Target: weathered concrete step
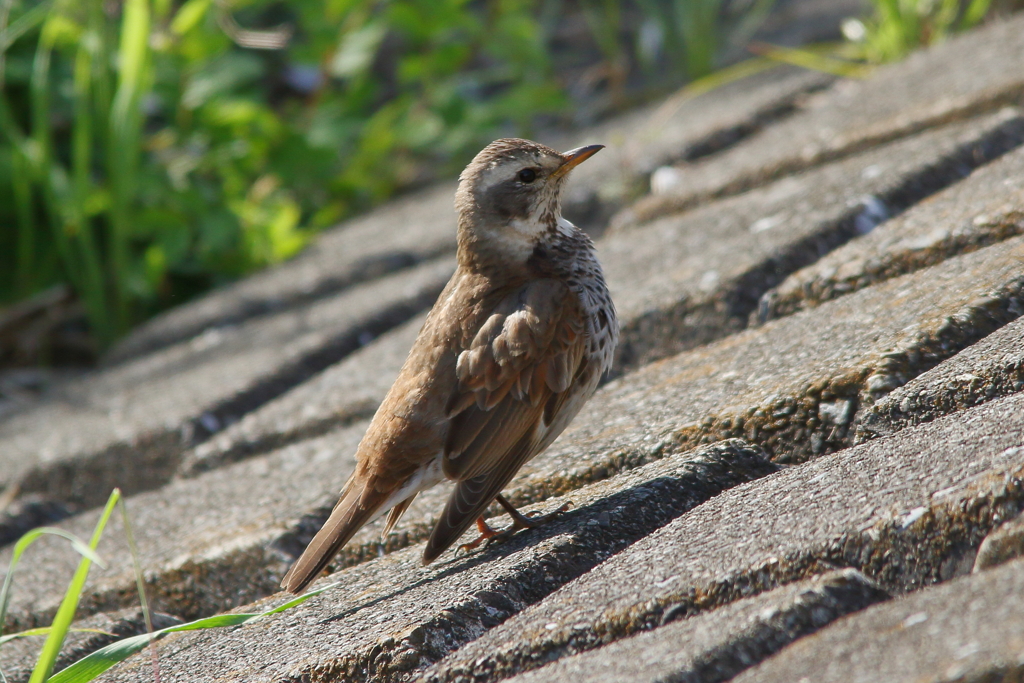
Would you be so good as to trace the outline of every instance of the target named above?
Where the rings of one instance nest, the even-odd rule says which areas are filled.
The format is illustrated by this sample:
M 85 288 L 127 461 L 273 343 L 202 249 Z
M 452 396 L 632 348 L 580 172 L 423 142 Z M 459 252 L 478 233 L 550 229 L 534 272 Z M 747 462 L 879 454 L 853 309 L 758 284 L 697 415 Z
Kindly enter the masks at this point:
M 142 566 L 148 580 L 151 599 L 161 610 L 188 618 L 219 612 L 276 592 L 281 576 L 326 518 L 354 464 L 352 454 L 367 425 L 364 421 L 342 430 L 187 480 L 175 481 L 159 490 L 137 496 L 129 501 Z M 68 546 L 47 540 L 38 541 L 31 552 L 47 561 L 35 568 L 32 584 L 20 585 L 10 612 L 19 629 L 45 623 L 56 607 L 62 591 L 79 558 Z M 109 565 L 107 569 L 93 568 L 87 597 L 83 598 L 79 614 L 109 611 L 134 604 L 134 572 L 129 548 L 114 520 L 99 550 Z M 366 543 L 347 547 L 341 556 L 341 564 L 358 564 L 381 553 L 379 528 L 363 533 L 370 536 Z M 411 515 L 401 537 L 391 540 L 391 547 L 409 545 L 411 525 L 415 541 L 423 537 L 419 524 L 439 513 L 443 503 L 420 520 Z M 88 535 L 99 513 L 98 509 L 65 521 L 60 526 L 80 535 Z M 8 548 L 0 554 L 0 567 L 11 552 Z M 445 486 L 434 495 L 443 497 L 450 490 Z
M 213 291 L 197 300 L 163 313 L 137 328 L 110 351 L 104 359 L 109 366 L 195 337 L 209 329 L 238 324 L 248 319 L 303 305 L 361 283 L 454 252 L 456 219 L 452 200 L 457 184 L 447 182 L 396 199 L 364 216 L 352 219 L 324 233 L 294 259 Z
M 355 464 L 352 455 L 368 424 L 363 422 L 264 456 L 210 472 L 198 479 L 171 482 L 158 489 L 126 499 L 151 602 L 160 610 L 188 619 L 224 611 L 275 592 L 294 550 L 286 542 L 309 523 L 303 517 L 312 510 L 329 509 Z M 13 593 L 8 631 L 47 625 L 80 558 L 65 542 L 47 538 L 37 541 L 25 554 Z M 79 616 L 119 610 L 138 604 L 132 557 L 119 514 L 111 519 L 98 550 L 108 567 L 93 566 L 78 612 Z M 91 534 L 101 511 L 95 508 L 56 525 L 87 538 Z M 6 567 L 13 548 L 0 549 L 0 567 Z
M 29 495 L 4 505 L 0 502 L 0 547 L 17 541 L 22 535 L 39 526 L 46 526 L 63 519 L 73 514 L 74 507 L 37 495 Z
M 842 80 L 813 99 L 804 110 L 749 137 L 716 156 L 664 172 L 654 184 L 663 188 L 662 194 L 651 195 L 618 215 L 611 225 L 620 229 L 689 207 L 709 197 L 738 192 L 786 174 L 933 126 L 1007 104 L 1020 102 L 1024 91 L 1024 75 L 1017 66 L 1024 61 L 1024 16 L 1016 16 L 980 28 L 913 55 L 902 62 L 881 68 L 864 81 Z
M 920 591 L 903 599 L 876 606 L 836 623 L 812 636 L 800 641 L 735 679 L 736 683 L 765 683 L 808 679 L 822 683 L 885 681 L 889 683 L 918 683 L 922 681 L 1016 681 L 1024 674 L 1024 638 L 1024 562 L 1017 561 L 1007 565 Z
M 439 259 L 292 309 L 264 315 L 234 327 L 216 328 L 195 339 L 113 368 L 78 385 L 103 387 L 88 397 L 73 396 L 72 402 L 87 404 L 84 412 L 53 404 L 0 426 L 0 444 L 12 438 L 23 470 L 34 461 L 22 455 L 43 444 L 43 464 L 20 481 L 26 492 L 43 491 L 64 501 L 86 506 L 103 501 L 103 491 L 130 478 L 121 468 L 131 468 L 136 485 L 128 491 L 144 490 L 165 482 L 179 452 L 189 445 L 179 431 L 196 429 L 201 436 L 215 432 L 350 350 L 387 326 L 366 322 L 376 314 L 366 293 L 373 287 L 384 306 L 391 300 L 408 301 L 407 281 L 447 261 Z M 189 454 L 187 468 L 210 466 L 284 445 L 370 415 L 398 370 L 411 343 L 399 350 L 392 343 L 344 365 L 311 388 L 301 387 L 290 396 L 217 440 L 218 445 Z M 872 187 L 906 184 L 916 174 L 928 175 L 930 182 L 948 182 L 963 163 L 980 163 L 1020 141 L 1023 125 L 1013 118 L 994 118 L 946 133 L 948 137 L 905 146 L 905 161 L 875 180 Z M 817 81 L 784 69 L 777 77 L 766 74 L 743 87 L 739 83 L 699 106 L 736 109 L 733 120 L 721 115 L 698 125 L 674 117 L 657 125 L 660 132 L 675 131 L 663 148 L 664 153 L 710 134 L 711 127 L 752 116 L 759 107 L 788 98 Z M 270 345 L 260 342 L 276 326 L 309 316 L 344 303 L 348 308 L 337 315 L 346 316 L 354 330 L 319 357 L 257 358 L 238 351 L 249 344 L 259 344 L 262 352 L 271 351 Z M 425 202 L 425 214 L 418 214 L 413 203 L 403 199 L 388 216 L 403 216 L 403 224 L 431 220 L 432 202 Z M 628 292 L 635 271 L 645 269 L 627 252 L 617 258 L 623 277 L 617 288 Z M 380 214 L 348 229 L 345 234 L 360 235 L 363 242 L 376 243 L 369 232 L 385 230 Z M 114 411 L 109 404 L 127 392 L 116 382 L 125 376 L 141 386 L 129 389 L 124 416 L 95 415 Z M 698 275 L 675 285 L 683 300 L 693 292 L 712 297 Z M 194 367 L 174 379 L 149 377 L 170 364 Z M 764 262 L 773 246 L 771 239 L 753 245 L 752 263 Z M 272 342 L 296 355 L 304 340 L 278 337 Z M 620 144 L 653 146 L 641 131 Z M 9 485 L 20 472 L 11 472 L 8 481 L 0 474 L 0 486 Z M 397 319 L 385 310 L 380 316 L 392 325 Z M 334 323 L 323 316 L 310 328 Z M 52 424 L 67 424 L 71 429 L 52 431 Z M 276 282 L 277 275 L 267 275 L 257 282 Z M 649 242 L 665 240 L 664 234 L 651 234 Z M 255 388 L 246 388 L 254 376 L 262 378 Z M 416 307 L 424 308 L 419 291 L 414 296 Z M 208 381 L 218 371 L 224 379 L 216 383 Z M 212 364 L 216 355 L 218 365 L 211 371 L 200 363 Z M 444 224 L 454 241 L 454 225 Z M 403 302 L 400 313 L 407 316 L 410 310 Z M 422 288 L 424 296 L 439 285 Z M 157 398 L 141 396 L 151 389 Z M 176 394 L 182 406 L 168 398 Z M 324 387 L 331 395 L 317 395 Z
M 494 681 L 656 626 L 666 620 L 695 615 L 838 566 L 859 569 L 891 592 L 901 593 L 970 572 L 976 550 L 988 531 L 1024 507 L 1024 396 L 1016 395 L 858 446 L 735 488 L 708 501 L 457 651 L 434 670 L 439 680 Z
M 597 243 L 623 328 L 616 372 L 704 343 L 742 328 L 762 293 L 800 265 L 808 263 L 865 228 L 968 173 L 973 166 L 990 160 L 1024 141 L 1024 121 L 1016 111 L 1008 110 L 961 124 L 955 124 L 887 145 L 684 215 L 664 219 L 624 235 L 613 235 Z M 251 414 L 186 455 L 182 472 L 194 473 L 319 433 L 372 412 L 397 374 L 422 322 L 417 319 Z
M 239 628 L 170 639 L 161 647 L 160 664 L 162 680 L 281 680 L 288 677 L 310 680 L 346 679 L 383 680 L 425 666 L 584 572 L 621 549 L 722 490 L 776 470 L 759 451 L 733 441 L 682 454 L 573 493 L 575 507 L 543 527 L 481 552 L 421 568 L 418 547 L 395 553 L 343 571 L 332 578 L 340 585 L 290 611 Z M 150 675 L 143 656 L 117 668 L 102 680 L 133 680 Z
M 112 613 L 99 614 L 74 622 L 72 628 L 79 631 L 69 632 L 54 668 L 55 674 L 85 656 L 117 640 L 148 632 L 144 616 L 139 608 L 122 610 Z M 27 683 L 41 651 L 45 637 L 37 636 L 7 642 L 0 651 L 0 666 L 8 683 Z M 155 613 L 150 617 L 154 630 L 182 623 L 180 619 L 167 614 Z
M 511 683 L 556 683 L 603 681 L 629 681 L 633 683 L 656 683 L 668 680 L 680 683 L 717 683 L 728 680 L 745 669 L 768 657 L 795 640 L 813 633 L 843 616 L 888 599 L 890 595 L 857 570 L 846 569 L 831 572 L 773 590 L 755 597 L 740 600 L 717 610 L 626 638 L 594 651 L 558 660 L 552 664 L 509 679 Z M 453 680 L 473 681 L 470 673 L 449 670 L 445 659 L 420 676 L 420 681 Z
M 184 454 L 179 469 L 179 475 L 190 476 L 336 429 L 354 421 L 370 418 L 396 378 L 426 318 L 424 313 L 390 331 L 319 374 L 246 415 L 240 420 Z
M 890 393 L 856 418 L 856 439 L 861 442 L 872 438 L 888 435 L 910 426 L 930 421 L 940 416 L 963 410 L 990 400 L 1024 390 L 1024 318 L 1019 318 Z
M 738 436 L 760 442 L 779 461 L 794 462 L 851 445 L 855 412 L 880 396 L 1019 315 L 1024 299 L 1024 236 L 864 290 L 835 301 L 654 364 L 602 388 L 558 441 L 542 456 L 526 464 L 507 489 L 505 495 L 519 505 L 562 494 L 699 443 Z M 395 531 L 385 540 L 384 549 L 393 550 L 425 538 L 443 505 L 449 489 L 441 486 L 418 496 Z M 381 520 L 359 532 L 337 561 L 342 566 L 362 561 L 380 550 Z M 296 534 L 293 546 L 300 550 L 330 513 L 331 498 L 320 510 L 309 510 L 308 522 Z
M 611 461 L 642 460 L 702 442 L 738 436 L 763 445 L 780 462 L 796 462 L 850 445 L 852 419 L 859 407 L 867 406 L 909 380 L 1018 317 L 1024 307 L 1024 237 L 1017 237 L 789 316 L 647 366 L 604 387 L 544 457 L 532 461 L 521 471 L 521 482 L 537 467 L 538 481 L 555 490 L 563 455 L 577 464 L 590 457 L 597 469 Z
M 753 191 L 610 236 L 600 243 L 600 253 L 622 324 L 617 368 L 630 368 L 705 343 L 745 327 L 761 296 L 798 268 L 814 262 L 834 248 L 912 206 L 908 214 L 944 225 L 960 227 L 946 216 L 933 210 L 931 202 L 912 207 L 926 196 L 965 177 L 971 170 L 1024 143 L 1024 122 L 1018 109 L 1008 108 L 998 113 L 929 131 L 788 177 Z
M 293 260 L 210 293 L 199 300 L 164 313 L 137 329 L 108 354 L 105 362 L 116 363 L 195 336 L 209 328 L 231 324 L 331 295 L 347 287 L 455 251 L 454 182 L 446 182 L 392 201 L 362 217 L 353 219 L 321 235 L 313 245 Z M 778 68 L 685 101 L 672 100 L 617 117 L 588 130 L 546 141 L 565 149 L 598 141 L 609 148 L 576 171 L 565 205 L 566 215 L 583 227 L 600 232 L 612 212 L 637 196 L 637 186 L 656 164 L 687 158 L 695 153 L 723 147 L 792 109 L 801 94 L 824 86 L 831 78 L 791 68 Z
M 557 495 L 717 435 L 747 435 L 770 447 L 778 459 L 799 460 L 849 443 L 849 422 L 858 403 L 882 394 L 1016 316 L 1024 284 L 1019 265 L 1024 257 L 1024 238 L 1017 238 L 894 280 L 653 365 L 604 388 L 550 453 L 527 465 L 510 488 L 510 496 L 519 503 Z M 364 427 L 358 424 L 342 432 L 182 482 L 137 499 L 160 550 L 170 555 L 146 565 L 160 567 L 176 557 L 180 565 L 161 574 L 161 584 L 178 593 L 182 584 L 195 586 L 195 600 L 218 610 L 273 589 L 272 566 L 281 567 L 281 558 L 265 547 L 276 538 L 291 552 L 318 526 L 351 467 L 350 455 Z M 394 538 L 387 539 L 391 549 L 418 539 L 441 505 L 444 488 L 419 497 Z M 372 527 L 345 553 L 342 563 L 359 561 L 378 552 Z M 189 517 L 214 499 L 232 511 L 216 523 L 212 513 L 196 528 Z M 65 579 L 40 580 L 40 595 L 44 595 Z M 118 595 L 131 585 L 126 577 L 103 595 Z M 302 465 L 319 449 L 328 465 Z M 90 529 L 90 515 L 68 523 Z M 188 539 L 210 537 L 211 545 L 197 546 Z M 96 610 L 121 605 L 97 602 Z M 49 565 L 57 567 L 66 560 L 54 557 Z M 239 586 L 238 576 L 247 576 L 248 585 Z M 69 552 L 65 567 L 76 562 Z
M 944 190 L 913 210 L 886 222 L 866 235 L 855 239 L 788 277 L 776 288 L 765 294 L 758 311 L 760 321 L 788 314 L 857 290 L 883 280 L 934 264 L 950 256 L 968 251 L 1024 233 L 1024 150 L 1018 149 L 995 161 L 974 171 L 970 177 Z
M 548 452 L 524 466 L 505 495 L 518 504 L 543 500 L 697 443 L 738 436 L 759 441 L 780 461 L 793 462 L 848 446 L 853 438 L 853 418 L 858 408 L 1018 315 L 1024 299 L 1024 276 L 1019 265 L 1024 257 L 1024 238 L 1017 239 L 937 266 L 810 311 L 653 365 L 603 388 Z M 426 537 L 447 492 L 440 489 L 419 495 L 403 522 L 386 543 L 389 550 Z M 358 534 L 349 548 L 352 563 L 375 547 L 381 525 L 377 523 Z
M 978 549 L 972 569 L 973 574 L 984 571 L 1024 556 L 1024 516 L 1019 515 L 1000 525 L 987 535 Z
M 454 268 L 454 259 L 447 257 L 351 289 L 308 306 L 249 321 L 236 327 L 213 330 L 198 338 L 94 374 L 67 386 L 62 396 L 0 424 L 0 487 L 18 486 L 22 493 L 41 493 L 60 501 L 85 507 L 103 502 L 114 486 L 122 486 L 127 494 L 164 484 L 175 471 L 181 451 L 358 348 L 360 344 L 430 306 Z
M 576 169 L 563 201 L 567 217 L 588 230 L 600 234 L 614 212 L 643 194 L 647 189 L 650 174 L 663 165 L 710 156 L 798 111 L 807 94 L 827 87 L 835 77 L 783 65 L 695 96 L 683 91 L 664 100 L 595 125 L 582 135 L 558 136 L 543 141 L 561 150 L 582 144 L 603 143 L 607 149 Z

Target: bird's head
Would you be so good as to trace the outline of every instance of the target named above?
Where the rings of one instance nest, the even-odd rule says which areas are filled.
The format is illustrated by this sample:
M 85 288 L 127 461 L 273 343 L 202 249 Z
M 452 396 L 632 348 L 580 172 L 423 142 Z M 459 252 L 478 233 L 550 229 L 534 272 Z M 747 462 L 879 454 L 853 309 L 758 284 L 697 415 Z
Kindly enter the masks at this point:
M 560 216 L 560 200 L 565 181 L 571 169 L 601 149 L 603 145 L 590 145 L 562 153 L 541 144 L 521 139 L 500 139 L 486 146 L 462 172 L 456 198 L 456 208 L 459 215 L 460 241 L 469 241 L 480 246 L 488 245 L 528 252 L 543 234 L 557 229 Z

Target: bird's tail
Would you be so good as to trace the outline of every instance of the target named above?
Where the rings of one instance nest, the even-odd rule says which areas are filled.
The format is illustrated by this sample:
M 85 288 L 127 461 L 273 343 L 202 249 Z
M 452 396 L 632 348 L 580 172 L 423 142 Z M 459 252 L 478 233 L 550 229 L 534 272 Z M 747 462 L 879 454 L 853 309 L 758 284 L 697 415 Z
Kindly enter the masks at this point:
M 482 474 L 458 482 L 450 497 L 427 542 L 423 555 L 423 564 L 429 564 L 453 544 L 486 509 L 494 499 L 515 475 L 519 468 L 537 452 L 536 430 L 526 433 L 505 454 L 498 464 Z
M 378 515 L 388 498 L 387 494 L 376 491 L 372 485 L 353 485 L 349 483 L 328 519 L 284 577 L 281 584 L 283 589 L 295 594 L 301 594 L 312 581 L 316 579 L 338 551 L 353 537 L 358 530 Z
M 511 477 L 505 478 L 495 478 L 489 472 L 477 477 L 459 482 L 452 493 L 426 544 L 423 555 L 423 564 L 428 564 L 437 558 L 460 537 L 487 508 Z

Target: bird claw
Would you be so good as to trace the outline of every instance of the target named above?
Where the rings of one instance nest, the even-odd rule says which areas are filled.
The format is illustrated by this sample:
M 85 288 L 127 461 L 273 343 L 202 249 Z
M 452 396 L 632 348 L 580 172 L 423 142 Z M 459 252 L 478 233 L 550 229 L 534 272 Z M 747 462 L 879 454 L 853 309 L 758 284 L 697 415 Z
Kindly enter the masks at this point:
M 513 524 L 499 532 L 495 532 L 485 525 L 480 526 L 482 532 L 480 536 L 473 541 L 457 546 L 455 553 L 456 557 L 460 557 L 462 553 L 468 554 L 482 545 L 484 549 L 489 548 L 493 544 L 499 544 L 505 542 L 518 531 L 524 529 L 535 529 L 550 521 L 565 512 L 573 506 L 570 500 L 550 513 L 544 514 L 538 511 L 532 511 L 525 514 L 517 512 L 513 519 Z
M 507 540 L 518 531 L 524 529 L 535 529 L 545 524 L 568 510 L 572 506 L 571 502 L 567 502 L 555 510 L 547 514 L 543 514 L 538 511 L 533 511 L 513 518 L 513 523 L 507 528 L 486 539 L 485 548 L 490 546 L 493 543 L 501 543 Z
M 513 525 L 507 530 L 514 530 L 526 528 L 532 529 L 542 525 L 555 518 L 570 509 L 573 504 L 569 501 L 548 514 L 543 514 L 538 511 L 533 511 L 514 519 Z
M 477 548 L 484 539 L 482 537 L 471 542 L 459 545 L 455 551 L 455 557 L 457 558 L 462 556 L 462 554 L 468 555 L 476 548 Z

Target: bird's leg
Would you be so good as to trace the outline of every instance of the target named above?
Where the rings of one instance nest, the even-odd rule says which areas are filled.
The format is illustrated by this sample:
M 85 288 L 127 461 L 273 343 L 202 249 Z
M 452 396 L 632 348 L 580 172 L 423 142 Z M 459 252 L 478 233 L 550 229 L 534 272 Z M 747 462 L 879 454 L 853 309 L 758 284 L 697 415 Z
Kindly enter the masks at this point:
M 532 512 L 527 515 L 520 513 L 509 501 L 499 494 L 495 498 L 513 521 L 513 526 L 507 531 L 513 531 L 521 529 L 532 529 L 540 526 L 550 520 L 566 511 L 571 507 L 571 503 L 566 503 L 554 511 L 546 515 L 542 515 L 538 512 Z
M 513 535 L 516 531 L 523 529 L 534 529 L 550 521 L 565 512 L 571 507 L 571 503 L 565 503 L 553 512 L 543 515 L 538 512 L 532 512 L 526 515 L 518 511 L 509 501 L 499 494 L 496 499 L 513 521 L 511 526 L 493 535 L 486 539 L 487 545 L 496 542 L 503 542 Z
M 476 524 L 481 536 L 470 542 L 457 547 L 456 554 L 463 552 L 468 553 L 486 541 L 500 534 L 488 525 L 482 515 L 476 519 Z
M 524 529 L 534 529 L 544 524 L 563 513 L 571 507 L 571 503 L 565 503 L 553 512 L 543 515 L 538 512 L 532 512 L 527 515 L 522 514 L 500 494 L 495 498 L 513 521 L 512 525 L 499 532 L 490 527 L 481 516 L 476 521 L 480 536 L 471 542 L 458 546 L 457 552 L 469 552 L 483 544 L 487 546 L 495 542 L 503 542 L 509 538 L 517 531 Z

